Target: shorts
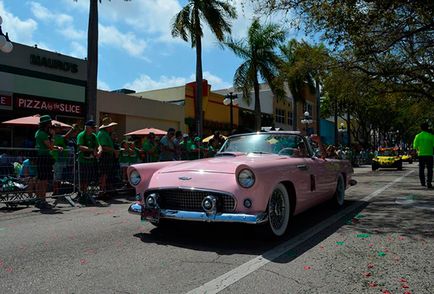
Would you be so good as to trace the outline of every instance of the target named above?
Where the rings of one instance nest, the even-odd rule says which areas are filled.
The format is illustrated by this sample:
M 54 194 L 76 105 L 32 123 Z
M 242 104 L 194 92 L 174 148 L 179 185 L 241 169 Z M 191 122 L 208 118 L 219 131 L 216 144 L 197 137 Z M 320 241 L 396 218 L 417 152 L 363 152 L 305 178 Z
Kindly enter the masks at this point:
M 37 179 L 40 180 L 52 180 L 53 178 L 53 166 L 54 160 L 51 155 L 38 155 L 36 162 L 37 170 Z
M 97 164 L 98 163 L 94 160 L 86 162 L 79 162 L 79 168 L 80 182 L 83 183 L 89 184 L 93 182 L 98 184 Z
M 114 158 L 112 154 L 104 153 L 103 153 L 99 159 L 98 164 L 98 168 L 99 176 L 102 176 L 106 175 L 108 176 L 112 174 L 113 173 L 114 163 Z
M 67 165 L 66 161 L 55 161 L 53 168 L 54 170 L 54 181 L 61 181 L 63 178 L 64 180 L 64 172 Z

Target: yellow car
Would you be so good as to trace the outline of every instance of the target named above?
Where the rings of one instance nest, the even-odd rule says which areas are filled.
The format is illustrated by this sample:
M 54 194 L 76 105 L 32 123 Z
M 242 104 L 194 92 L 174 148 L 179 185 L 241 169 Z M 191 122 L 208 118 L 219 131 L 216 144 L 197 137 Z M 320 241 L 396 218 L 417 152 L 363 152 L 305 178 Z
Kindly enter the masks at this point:
M 377 155 L 373 158 L 372 163 L 372 170 L 374 171 L 380 168 L 397 168 L 398 170 L 402 170 L 402 159 L 400 155 L 398 153 L 396 148 L 380 148 Z
M 402 162 L 408 162 L 410 164 L 414 163 L 413 162 L 413 157 L 409 154 L 402 154 L 400 155 Z

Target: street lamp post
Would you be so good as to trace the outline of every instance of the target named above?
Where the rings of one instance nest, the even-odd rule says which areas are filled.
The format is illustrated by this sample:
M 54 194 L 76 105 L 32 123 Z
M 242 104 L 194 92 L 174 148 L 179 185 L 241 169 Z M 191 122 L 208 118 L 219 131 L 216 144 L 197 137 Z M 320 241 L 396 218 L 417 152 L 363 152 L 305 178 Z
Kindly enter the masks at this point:
M 238 104 L 237 94 L 233 94 L 233 92 L 228 93 L 230 94 L 225 95 L 225 99 L 223 100 L 223 104 L 227 106 L 228 105 L 230 105 L 230 132 L 232 132 L 233 128 L 233 106 Z
M 344 123 L 341 122 L 340 125 L 339 130 L 338 130 L 341 135 L 341 144 L 344 145 L 344 134 L 346 131 L 346 129 L 344 127 Z
M 308 130 L 308 125 L 313 123 L 313 121 L 311 117 L 310 118 L 310 114 L 307 110 L 305 113 L 304 111 L 304 117 L 301 121 L 302 124 L 305 124 L 306 136 L 308 136 L 309 135 Z
M 8 33 L 6 33 L 6 35 L 3 33 L 1 28 L 2 20 L 1 15 L 0 17 L 0 50 L 5 53 L 10 53 L 13 49 L 13 45 L 9 38 Z

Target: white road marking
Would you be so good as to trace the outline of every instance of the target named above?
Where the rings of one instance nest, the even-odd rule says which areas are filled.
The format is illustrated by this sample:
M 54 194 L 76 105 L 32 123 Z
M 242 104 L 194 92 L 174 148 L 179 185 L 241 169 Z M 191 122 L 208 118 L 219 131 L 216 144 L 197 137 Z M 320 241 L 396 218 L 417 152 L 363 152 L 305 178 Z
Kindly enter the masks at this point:
M 327 228 L 338 221 L 346 215 L 350 213 L 362 205 L 361 203 L 350 206 L 308 230 L 301 234 L 277 246 L 261 255 L 214 279 L 206 283 L 201 286 L 190 291 L 186 294 L 217 293 L 221 291 L 272 261 L 282 255 L 286 252 L 291 250 Z M 413 169 L 402 176 L 396 179 L 385 186 L 375 191 L 364 198 L 361 201 L 367 202 L 395 184 L 401 181 L 410 174 L 414 172 Z

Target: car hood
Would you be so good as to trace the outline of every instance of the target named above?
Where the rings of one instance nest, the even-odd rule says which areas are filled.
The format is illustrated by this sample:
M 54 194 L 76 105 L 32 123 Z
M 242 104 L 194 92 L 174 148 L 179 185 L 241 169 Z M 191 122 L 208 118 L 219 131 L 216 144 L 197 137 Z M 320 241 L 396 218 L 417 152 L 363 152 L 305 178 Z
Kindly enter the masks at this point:
M 234 153 L 225 153 L 216 157 L 183 162 L 179 164 L 165 167 L 158 171 L 159 174 L 183 172 L 189 172 L 220 173 L 234 174 L 239 166 L 244 165 L 251 167 L 264 164 L 283 159 L 286 157 L 282 156 L 279 156 L 275 154 L 256 154 Z

